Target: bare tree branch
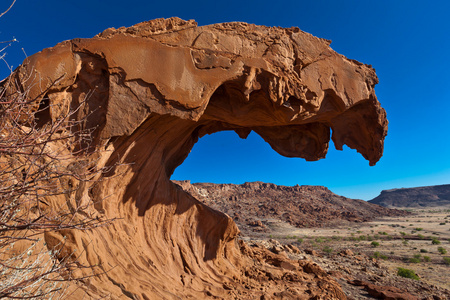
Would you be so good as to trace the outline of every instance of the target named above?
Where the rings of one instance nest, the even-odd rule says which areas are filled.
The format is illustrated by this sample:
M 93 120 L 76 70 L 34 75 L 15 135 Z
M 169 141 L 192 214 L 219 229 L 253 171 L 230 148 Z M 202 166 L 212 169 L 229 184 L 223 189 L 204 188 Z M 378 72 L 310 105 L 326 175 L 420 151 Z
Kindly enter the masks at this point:
M 11 4 L 7 10 L 0 14 L 0 18 L 8 12 L 14 5 L 16 1 L 17 0 L 13 0 L 12 4 Z

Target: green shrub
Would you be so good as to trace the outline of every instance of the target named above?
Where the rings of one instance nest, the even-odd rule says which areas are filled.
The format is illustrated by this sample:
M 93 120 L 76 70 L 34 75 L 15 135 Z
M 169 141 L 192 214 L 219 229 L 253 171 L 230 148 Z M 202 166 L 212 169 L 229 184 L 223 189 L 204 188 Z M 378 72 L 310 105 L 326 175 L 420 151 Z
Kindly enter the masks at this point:
M 420 252 L 423 253 L 427 253 L 429 252 L 425 249 L 420 249 Z
M 441 244 L 441 242 L 436 238 L 432 238 L 432 244 L 437 245 Z
M 327 246 L 326 245 L 323 249 L 324 252 L 329 254 L 334 251 L 333 250 L 331 247 Z
M 439 253 L 444 254 L 448 253 L 447 252 L 447 250 L 446 249 L 442 247 L 438 247 L 438 249 Z
M 401 235 L 404 236 L 407 234 L 404 232 L 400 232 Z
M 372 241 L 371 245 L 374 247 L 378 247 L 380 245 L 379 242 L 373 241 Z
M 380 252 L 377 251 L 373 253 L 372 258 L 380 259 L 378 258 L 380 258 L 384 260 L 387 260 L 388 258 L 387 256 L 380 253 Z
M 412 257 L 414 258 L 409 258 L 409 262 L 414 263 L 420 263 L 421 261 L 421 259 L 420 258 Z
M 399 267 L 397 275 L 402 277 L 409 278 L 415 280 L 420 280 L 420 278 L 416 275 L 414 271 L 409 269 Z
M 447 223 L 443 222 L 438 225 L 445 225 Z
M 415 228 L 416 231 L 422 231 L 424 229 L 422 228 Z
M 297 242 L 301 244 L 303 241 L 303 239 L 302 238 L 299 238 L 298 237 Z
M 405 245 L 409 244 L 408 243 L 408 240 L 404 240 L 406 239 L 402 240 L 402 244 Z
M 444 257 L 443 260 L 446 265 L 450 265 L 450 257 Z
M 418 234 L 418 238 L 423 239 L 425 238 L 422 234 Z
M 429 256 L 423 256 L 424 261 L 426 262 L 430 262 L 430 260 L 431 260 Z

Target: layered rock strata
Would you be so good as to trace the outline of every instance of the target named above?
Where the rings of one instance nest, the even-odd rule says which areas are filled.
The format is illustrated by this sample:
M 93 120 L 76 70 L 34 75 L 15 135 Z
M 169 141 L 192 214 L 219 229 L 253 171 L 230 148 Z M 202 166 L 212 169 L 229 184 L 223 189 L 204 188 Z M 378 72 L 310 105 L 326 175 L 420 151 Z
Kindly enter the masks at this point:
M 273 28 L 237 22 L 197 27 L 195 22 L 172 18 L 149 21 L 128 28 L 108 29 L 92 38 L 66 41 L 29 57 L 13 75 L 34 102 L 40 124 L 54 122 L 62 114 L 73 111 L 72 119 L 83 120 L 82 129 L 92 129 L 89 152 L 81 154 L 90 161 L 90 170 L 109 167 L 108 171 L 97 175 L 93 180 L 75 183 L 72 193 L 48 201 L 57 207 L 71 203 L 79 206 L 91 204 L 86 214 L 106 219 L 119 218 L 110 225 L 85 232 L 74 230 L 45 234 L 48 248 L 63 244 L 68 253 L 81 253 L 76 259 L 99 269 L 100 276 L 85 279 L 86 291 L 94 298 L 101 297 L 141 299 L 200 299 L 206 297 L 237 299 L 266 297 L 340 299 L 346 298 L 338 284 L 318 267 L 306 262 L 293 262 L 258 248 L 252 248 L 237 241 L 238 228 L 230 217 L 206 206 L 171 182 L 170 177 L 177 166 L 181 164 L 200 137 L 222 130 L 233 130 L 244 139 L 253 129 L 281 155 L 315 160 L 326 157 L 330 136 L 338 150 L 345 144 L 361 153 L 373 165 L 381 158 L 387 127 L 386 116 L 375 95 L 374 87 L 378 80 L 372 67 L 349 59 L 331 50 L 329 41 L 315 37 L 296 28 Z M 74 168 L 80 153 L 72 150 Z

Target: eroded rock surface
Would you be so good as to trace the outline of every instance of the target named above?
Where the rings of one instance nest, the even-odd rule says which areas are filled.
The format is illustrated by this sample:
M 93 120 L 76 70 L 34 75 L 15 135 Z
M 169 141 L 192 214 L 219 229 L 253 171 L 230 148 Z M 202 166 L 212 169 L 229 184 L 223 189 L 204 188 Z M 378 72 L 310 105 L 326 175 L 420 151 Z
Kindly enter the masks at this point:
M 111 225 L 86 232 L 70 231 L 46 234 L 47 247 L 51 248 L 63 241 L 67 251 L 81 253 L 78 260 L 104 271 L 100 276 L 86 279 L 86 291 L 94 298 L 101 297 L 143 299 L 197 299 L 212 297 L 231 299 L 290 298 L 345 299 L 344 295 L 338 284 L 320 268 L 307 262 L 293 262 L 262 249 L 237 243 L 238 228 L 230 217 L 204 205 L 170 181 L 172 172 L 187 156 L 198 138 L 222 130 L 235 130 L 243 139 L 253 130 L 282 155 L 315 160 L 326 157 L 330 136 L 339 150 L 345 144 L 361 153 L 373 165 L 381 158 L 387 127 L 386 116 L 375 95 L 374 86 L 378 81 L 373 68 L 335 53 L 329 46 L 330 41 L 317 38 L 296 28 L 272 28 L 236 22 L 197 27 L 195 22 L 173 18 L 148 21 L 128 28 L 108 29 L 93 38 L 66 41 L 29 57 L 13 76 L 40 109 L 39 123 L 51 122 L 71 109 L 79 108 L 73 118 L 83 120 L 84 129 L 94 128 L 90 149 L 91 169 L 98 169 L 109 165 L 112 169 L 90 181 L 77 184 L 68 195 L 53 200 L 54 206 L 70 202 L 76 205 L 94 204 L 88 213 L 99 218 L 120 218 Z

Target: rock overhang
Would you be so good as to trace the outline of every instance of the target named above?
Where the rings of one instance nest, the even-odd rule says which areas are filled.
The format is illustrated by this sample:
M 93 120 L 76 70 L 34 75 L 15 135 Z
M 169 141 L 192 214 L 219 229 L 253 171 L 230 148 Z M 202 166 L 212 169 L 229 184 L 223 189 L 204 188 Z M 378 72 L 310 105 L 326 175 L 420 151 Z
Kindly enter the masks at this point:
M 347 145 L 358 150 L 372 165 L 381 157 L 387 128 L 386 116 L 375 95 L 374 89 L 377 79 L 373 68 L 339 55 L 329 47 L 329 41 L 317 38 L 296 28 L 273 28 L 237 22 L 197 27 L 195 22 L 172 18 L 144 22 L 128 28 L 109 29 L 91 39 L 76 39 L 64 42 L 29 57 L 12 75 L 15 84 L 6 87 L 10 96 L 14 96 L 14 87 L 28 95 L 32 109 L 46 112 L 37 114 L 40 123 L 54 121 L 68 113 L 86 129 L 92 129 L 92 146 L 97 149 L 88 160 L 98 170 L 108 165 L 108 172 L 100 174 L 96 179 L 79 184 L 64 196 L 56 199 L 56 209 L 68 203 L 93 215 L 117 219 L 113 224 L 86 233 L 77 231 L 48 233 L 47 246 L 50 250 L 66 235 L 77 237 L 64 243 L 69 250 L 77 249 L 86 255 L 79 258 L 81 264 L 100 266 L 117 266 L 108 272 L 107 278 L 92 278 L 91 285 L 97 288 L 96 295 L 122 297 L 125 293 L 139 299 L 172 298 L 176 295 L 187 295 L 193 299 L 204 298 L 205 284 L 210 294 L 224 298 L 231 298 L 223 284 L 230 284 L 237 298 L 249 292 L 243 282 L 254 280 L 244 271 L 255 267 L 254 260 L 257 254 L 247 246 L 235 242 L 239 229 L 229 216 L 209 208 L 181 190 L 169 180 L 171 173 L 186 157 L 199 137 L 222 130 L 235 130 L 243 139 L 253 130 L 259 134 L 280 154 L 314 160 L 325 157 L 330 136 L 337 148 Z M 296 295 L 305 295 L 304 284 L 326 298 L 346 298 L 334 281 L 317 273 L 313 280 L 310 276 L 302 277 L 304 287 L 296 282 L 270 285 L 274 291 L 296 289 Z M 80 203 L 92 203 L 88 208 L 79 207 Z M 258 268 L 265 269 L 259 256 Z M 78 153 L 73 153 L 72 160 L 76 162 Z M 302 275 L 301 266 L 294 271 Z M 255 288 L 252 292 L 256 295 L 261 289 Z
M 296 28 L 273 28 L 237 22 L 217 24 L 199 27 L 192 21 L 170 18 L 144 22 L 128 28 L 109 29 L 91 39 L 78 39 L 67 41 L 29 57 L 18 70 L 20 77 L 28 80 L 30 96 L 38 99 L 46 96 L 56 98 L 55 94 L 72 90 L 72 96 L 80 87 L 74 81 L 83 77 L 91 84 L 81 86 L 94 92 L 100 88 L 103 94 L 90 109 L 95 109 L 95 105 L 102 106 L 101 131 L 102 138 L 131 134 L 151 113 L 171 115 L 198 122 L 217 121 L 216 131 L 222 129 L 253 130 L 263 137 L 281 155 L 317 160 L 326 156 L 331 128 L 334 145 L 339 149 L 345 144 L 361 153 L 373 166 L 382 155 L 384 138 L 387 132 L 386 116 L 375 95 L 374 87 L 378 80 L 374 71 L 370 66 L 348 59 L 332 50 L 329 41 L 315 37 Z M 129 107 L 123 111 L 119 110 L 125 106 Z M 208 133 L 214 131 L 211 125 Z

